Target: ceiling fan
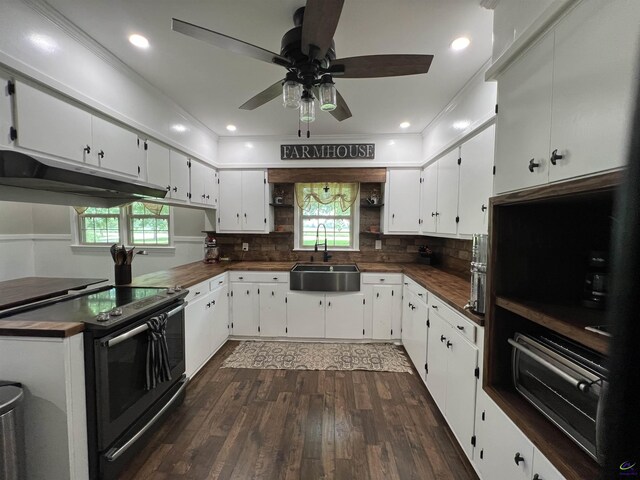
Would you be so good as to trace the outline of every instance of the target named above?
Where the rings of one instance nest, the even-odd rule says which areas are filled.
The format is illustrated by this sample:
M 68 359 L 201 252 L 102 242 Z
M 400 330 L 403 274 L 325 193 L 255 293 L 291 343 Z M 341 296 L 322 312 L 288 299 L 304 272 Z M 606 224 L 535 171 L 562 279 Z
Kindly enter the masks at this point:
M 353 116 L 345 101 L 335 87 L 332 77 L 349 78 L 370 78 L 409 75 L 427 73 L 434 55 L 405 54 L 389 55 L 371 55 L 337 59 L 333 37 L 342 11 L 344 0 L 307 0 L 306 6 L 296 10 L 293 17 L 295 27 L 282 36 L 280 55 L 232 37 L 174 18 L 172 22 L 172 30 L 209 43 L 215 46 L 286 68 L 288 72 L 284 78 L 253 97 L 238 108 L 246 110 L 252 110 L 282 95 L 284 107 L 300 109 L 300 120 L 304 122 L 315 121 L 315 99 L 319 100 L 321 110 L 327 111 L 340 122 Z

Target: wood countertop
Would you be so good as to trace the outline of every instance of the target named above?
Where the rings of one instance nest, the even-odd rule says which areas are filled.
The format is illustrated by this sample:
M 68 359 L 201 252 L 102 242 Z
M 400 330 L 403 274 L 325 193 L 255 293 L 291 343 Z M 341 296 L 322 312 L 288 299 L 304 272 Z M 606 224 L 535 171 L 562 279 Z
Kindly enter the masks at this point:
M 403 273 L 437 296 L 458 312 L 480 326 L 484 325 L 484 318 L 463 309 L 469 298 L 470 282 L 431 266 L 416 264 L 398 264 L 363 262 L 357 264 L 361 272 L 394 273 Z M 195 262 L 170 269 L 151 273 L 135 277 L 130 285 L 141 287 L 169 287 L 180 285 L 187 288 L 228 271 L 289 271 L 297 262 L 223 262 L 215 264 L 206 264 L 202 262 Z M 83 324 L 75 322 L 64 323 L 48 322 L 23 322 L 7 320 L 0 320 L 0 336 L 68 337 L 82 332 L 84 328 Z
M 107 281 L 107 279 L 83 278 L 36 277 L 24 277 L 16 279 L 4 281 L 0 282 L 0 310 L 10 308 L 40 300 L 54 297 L 65 294 L 70 290 L 81 289 L 94 284 Z

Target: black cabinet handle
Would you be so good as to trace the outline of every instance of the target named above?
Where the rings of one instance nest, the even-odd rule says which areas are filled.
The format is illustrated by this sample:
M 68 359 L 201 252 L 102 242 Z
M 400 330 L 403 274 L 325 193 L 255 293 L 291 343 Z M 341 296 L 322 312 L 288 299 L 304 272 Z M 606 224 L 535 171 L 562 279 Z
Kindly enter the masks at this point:
M 465 327 L 463 326 L 457 325 L 457 329 L 461 331 L 464 331 Z
M 413 310 L 417 309 L 416 308 L 416 307 L 412 305 L 411 308 Z
M 83 150 L 84 150 L 85 153 L 89 154 L 91 151 L 91 147 L 88 145 L 86 145 Z
M 171 186 L 169 185 L 167 185 L 166 188 L 167 191 L 170 191 L 171 190 Z
M 244 215 L 245 219 L 247 216 L 247 215 L 245 212 Z
M 238 212 L 237 214 L 237 218 L 241 217 L 240 216 Z
M 248 291 L 247 289 L 247 295 L 251 294 L 250 293 L 249 289 Z
M 211 306 L 211 302 L 208 302 L 207 304 L 207 308 L 210 308 Z
M 379 292 L 376 293 L 376 298 L 379 298 Z
M 202 292 L 197 291 L 196 290 L 195 295 L 198 295 Z
M 322 302 L 320 299 L 319 304 L 321 306 L 322 306 Z
M 275 294 L 273 290 L 272 292 L 272 296 L 276 295 Z
M 392 214 L 392 219 L 395 218 L 395 214 Z
M 277 281 L 278 279 L 278 277 L 272 277 L 274 278 L 272 279 Z
M 384 278 L 380 278 L 380 282 L 384 282 L 386 280 Z
M 206 199 L 205 194 L 202 194 L 201 196 L 204 200 L 205 197 Z
M 452 342 L 448 341 L 447 340 L 446 347 L 449 348 L 453 345 Z
M 534 475 L 532 480 L 542 480 L 540 476 L 538 475 L 540 474 L 536 474 Z
M 238 278 L 239 280 L 243 280 L 243 276 L 239 276 Z
M 529 164 L 528 168 L 531 173 L 533 173 L 535 168 L 539 167 L 541 165 L 538 163 L 534 161 L 536 160 L 532 158 L 529 162 Z
M 525 459 L 523 458 L 519 452 L 517 452 L 514 457 L 514 460 L 517 466 L 520 462 L 524 462 Z
M 438 308 L 438 306 L 436 305 L 432 305 L 432 308 L 437 310 Z
M 331 307 L 331 302 L 328 302 L 327 306 L 330 307 Z
M 211 197 L 208 195 L 206 195 L 206 199 L 209 199 Z
M 103 150 L 100 150 L 98 153 L 98 157 L 102 159 L 103 157 L 104 159 L 105 154 Z
M 481 210 L 483 212 L 485 212 L 487 210 L 487 206 L 486 206 L 483 204 L 482 203 Z
M 555 166 L 557 160 L 563 159 L 563 156 L 564 155 L 556 153 L 559 151 L 556 148 L 552 153 L 550 159 L 551 164 Z
M 173 187 L 173 191 L 176 192 L 178 191 L 178 188 L 177 187 Z
M 440 340 L 442 344 L 446 339 L 447 338 L 443 335 L 441 335 Z

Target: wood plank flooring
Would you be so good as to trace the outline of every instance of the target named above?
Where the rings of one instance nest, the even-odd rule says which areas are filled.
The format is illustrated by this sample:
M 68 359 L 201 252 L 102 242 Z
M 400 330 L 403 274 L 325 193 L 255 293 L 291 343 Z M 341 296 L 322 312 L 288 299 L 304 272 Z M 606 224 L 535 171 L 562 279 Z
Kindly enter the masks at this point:
M 121 476 L 121 480 L 206 479 L 283 479 L 388 480 L 473 479 L 477 477 L 417 374 L 355 371 L 309 371 L 222 369 L 221 364 L 239 342 L 228 342 L 196 376 L 189 386 L 185 403 L 172 414 Z

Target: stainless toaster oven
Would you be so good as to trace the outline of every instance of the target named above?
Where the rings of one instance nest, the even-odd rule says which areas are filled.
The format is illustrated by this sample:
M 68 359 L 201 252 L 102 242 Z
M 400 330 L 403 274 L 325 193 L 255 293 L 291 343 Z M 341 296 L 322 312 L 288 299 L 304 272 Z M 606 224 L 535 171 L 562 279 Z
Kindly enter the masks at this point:
M 542 335 L 534 336 L 516 333 L 513 339 L 507 340 L 512 347 L 512 360 L 513 382 L 518 392 L 592 457 L 600 461 L 603 430 L 602 410 L 608 383 L 604 356 L 561 337 L 553 335 Z

